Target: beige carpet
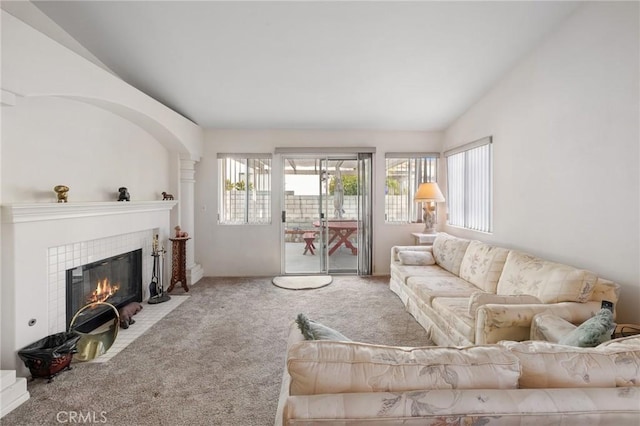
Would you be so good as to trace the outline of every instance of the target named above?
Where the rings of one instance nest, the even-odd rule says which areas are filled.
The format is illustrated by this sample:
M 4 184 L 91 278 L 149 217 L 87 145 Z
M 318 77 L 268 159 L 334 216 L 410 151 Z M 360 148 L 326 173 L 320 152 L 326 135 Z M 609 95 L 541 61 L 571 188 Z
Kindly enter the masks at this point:
M 293 290 L 298 290 L 317 289 L 329 285 L 332 281 L 332 276 L 328 275 L 309 275 L 307 276 L 282 276 L 274 277 L 272 281 L 273 284 L 281 288 Z
M 273 425 L 284 362 L 287 332 L 296 315 L 301 313 L 340 331 L 352 340 L 392 345 L 420 346 L 429 344 L 426 333 L 405 310 L 399 298 L 388 289 L 388 277 L 362 277 L 336 276 L 331 285 L 312 291 L 288 291 L 272 285 L 271 278 L 206 278 L 191 288 L 190 297 L 122 351 L 106 363 L 77 363 L 71 371 L 65 371 L 48 385 L 43 379 L 28 383 L 31 399 L 0 420 L 1 425 L 59 425 L 58 419 L 66 421 L 68 415 L 94 415 L 97 423 L 109 425 L 168 425 Z

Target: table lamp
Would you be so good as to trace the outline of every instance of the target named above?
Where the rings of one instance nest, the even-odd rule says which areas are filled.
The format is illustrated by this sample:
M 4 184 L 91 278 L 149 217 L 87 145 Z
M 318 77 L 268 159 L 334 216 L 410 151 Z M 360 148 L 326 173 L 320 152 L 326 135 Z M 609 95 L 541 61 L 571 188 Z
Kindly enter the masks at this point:
M 423 208 L 423 221 L 425 225 L 423 232 L 426 233 L 434 233 L 435 220 L 436 218 L 434 210 L 435 210 L 435 203 L 446 201 L 441 191 L 436 182 L 426 182 L 420 184 L 418 189 L 414 197 L 414 201 L 424 203 Z

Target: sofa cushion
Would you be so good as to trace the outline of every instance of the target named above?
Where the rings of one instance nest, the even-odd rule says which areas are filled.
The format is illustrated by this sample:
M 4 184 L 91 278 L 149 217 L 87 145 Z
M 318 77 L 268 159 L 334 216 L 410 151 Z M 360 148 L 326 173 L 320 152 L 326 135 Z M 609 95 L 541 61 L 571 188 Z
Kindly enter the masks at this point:
M 597 301 L 601 301 L 605 300 L 610 301 L 614 303 L 614 311 L 615 313 L 615 308 L 619 299 L 620 286 L 612 281 L 599 277 L 598 278 L 595 285 L 593 291 L 589 300 Z
M 477 241 L 471 241 L 468 246 L 462 261 L 460 268 L 460 277 L 470 282 L 486 292 L 495 293 L 498 281 L 502 272 L 509 250 L 507 249 L 493 246 Z
M 474 293 L 469 297 L 468 308 L 468 313 L 474 318 L 478 307 L 488 304 L 538 304 L 542 303 L 537 297 L 529 295 L 500 295 L 478 291 Z
M 398 392 L 422 389 L 473 389 L 478 388 L 513 389 L 517 387 L 520 366 L 517 357 L 498 345 L 457 348 L 433 347 L 407 348 L 348 342 L 320 341 L 306 341 L 293 344 L 288 351 L 287 368 L 291 378 L 290 395 L 303 395 L 363 392 Z
M 412 251 L 409 250 L 405 251 L 399 251 L 398 255 L 401 265 L 408 265 L 425 266 L 434 265 L 435 261 L 431 252 L 424 252 Z
M 404 283 L 411 277 L 456 277 L 456 276 L 437 265 L 420 266 L 408 265 L 403 265 L 399 263 L 391 263 L 391 276 L 398 281 Z
M 581 348 L 540 341 L 515 342 L 505 341 L 499 343 L 504 346 L 520 359 L 522 370 L 520 381 L 520 388 L 556 388 L 591 387 L 640 386 L 640 337 L 617 343 L 612 342 L 593 348 Z
M 471 316 L 468 311 L 469 300 L 468 297 L 438 297 L 433 299 L 432 304 L 432 308 L 460 334 L 471 342 L 475 342 L 475 317 Z
M 601 350 L 607 350 L 604 348 L 613 348 L 618 349 L 625 348 L 631 350 L 636 350 L 640 349 L 640 335 L 631 335 L 610 340 L 600 344 L 597 348 Z
M 465 239 L 454 237 L 445 233 L 438 233 L 433 245 L 433 254 L 437 264 L 457 276 L 460 276 L 460 266 L 470 241 Z
M 573 302 L 585 302 L 589 300 L 597 279 L 596 275 L 592 272 L 557 263 L 547 261 L 525 253 L 511 250 L 508 255 L 503 271 L 497 286 L 497 295 L 508 295 L 529 294 L 537 297 L 544 303 Z
M 466 281 L 451 274 L 448 276 L 437 276 L 433 277 L 417 276 L 409 277 L 406 282 L 407 287 L 411 289 L 425 304 L 430 305 L 433 298 L 438 297 L 468 297 L 479 289 Z

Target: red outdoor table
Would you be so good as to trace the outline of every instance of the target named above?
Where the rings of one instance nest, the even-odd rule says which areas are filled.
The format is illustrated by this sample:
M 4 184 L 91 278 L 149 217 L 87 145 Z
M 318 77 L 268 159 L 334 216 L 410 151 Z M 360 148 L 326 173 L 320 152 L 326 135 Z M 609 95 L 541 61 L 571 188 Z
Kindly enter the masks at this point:
M 332 255 L 340 246 L 344 245 L 350 249 L 353 255 L 357 255 L 357 248 L 349 241 L 349 237 L 358 229 L 358 221 L 336 220 L 330 220 L 326 223 L 331 235 L 327 245 L 331 246 L 328 255 Z M 321 226 L 321 222 L 317 221 L 312 224 L 317 227 Z M 332 247 L 331 245 L 335 240 L 335 243 Z

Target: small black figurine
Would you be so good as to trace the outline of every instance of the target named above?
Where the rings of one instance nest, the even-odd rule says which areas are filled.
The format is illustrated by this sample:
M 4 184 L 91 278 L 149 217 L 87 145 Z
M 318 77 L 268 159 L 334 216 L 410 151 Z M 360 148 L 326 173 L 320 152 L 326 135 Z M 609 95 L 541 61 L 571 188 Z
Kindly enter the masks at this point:
M 119 193 L 118 201 L 130 201 L 130 195 L 126 187 L 121 187 L 118 189 Z
M 164 192 L 162 192 L 163 200 L 174 200 L 174 196 L 171 194 Z

